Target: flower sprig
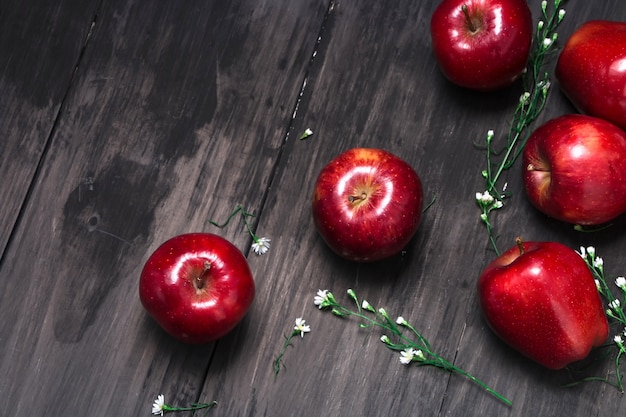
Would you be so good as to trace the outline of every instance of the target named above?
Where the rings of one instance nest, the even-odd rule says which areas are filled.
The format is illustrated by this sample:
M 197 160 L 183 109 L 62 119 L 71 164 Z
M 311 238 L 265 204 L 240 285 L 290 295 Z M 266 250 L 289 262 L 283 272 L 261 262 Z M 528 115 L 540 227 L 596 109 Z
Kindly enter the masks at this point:
M 626 301 L 626 278 L 622 276 L 616 278 L 614 282 L 620 294 L 616 297 L 611 290 L 607 282 L 604 271 L 604 262 L 603 258 L 597 255 L 595 247 L 589 246 L 588 248 L 580 247 L 579 253 L 590 269 L 594 277 L 598 291 L 605 300 L 607 304 L 606 315 L 613 323 L 618 324 L 621 328 L 620 332 L 615 335 L 613 339 L 613 344 L 617 350 L 617 354 L 615 358 L 615 367 L 616 381 L 612 382 L 603 378 L 599 380 L 609 383 L 617 388 L 620 392 L 624 392 L 623 379 L 620 369 L 620 364 L 622 357 L 626 352 L 625 339 L 626 341 L 626 315 L 624 308 Z M 587 378 L 584 380 L 598 380 L 597 378 Z
M 476 194 L 476 201 L 481 211 L 480 217 L 487 229 L 489 240 L 496 253 L 499 254 L 494 233 L 494 228 L 489 216 L 492 211 L 503 207 L 505 199 L 512 195 L 506 191 L 507 182 L 500 189 L 499 182 L 503 173 L 511 168 L 521 153 L 530 135 L 527 131 L 531 125 L 544 109 L 551 85 L 550 76 L 544 68 L 546 57 L 555 51 L 555 46 L 558 36 L 557 29 L 564 19 L 565 11 L 561 6 L 562 0 L 554 0 L 553 8 L 548 11 L 548 2 L 544 0 L 541 4 L 542 18 L 538 21 L 535 32 L 534 48 L 530 55 L 526 71 L 522 76 L 522 80 L 525 92 L 521 95 L 514 111 L 509 130 L 506 136 L 506 145 L 497 147 L 494 142 L 495 134 L 493 130 L 488 131 L 486 137 L 486 168 L 481 174 L 485 181 L 485 191 Z M 500 162 L 494 161 L 495 156 L 501 156 Z
M 301 140 L 305 140 L 312 136 L 314 132 L 309 128 L 307 128 L 301 135 L 299 139 Z
M 228 225 L 233 218 L 238 214 L 240 214 L 245 226 L 253 241 L 251 247 L 255 254 L 262 255 L 266 253 L 270 248 L 271 239 L 264 237 L 258 237 L 253 231 L 248 221 L 248 218 L 256 216 L 255 215 L 245 210 L 241 204 L 238 204 L 232 213 L 228 217 L 224 223 L 218 223 L 209 219 L 209 223 L 219 228 L 223 228 Z
M 295 337 L 299 336 L 303 338 L 305 333 L 311 332 L 310 326 L 306 324 L 306 321 L 301 317 L 295 319 L 295 325 L 290 335 L 285 337 L 285 341 L 281 351 L 275 359 L 273 363 L 274 367 L 274 373 L 276 377 L 280 371 L 281 367 L 283 364 L 282 360 L 285 353 L 288 347 L 292 345 L 291 340 Z
M 159 394 L 152 404 L 152 415 L 159 415 L 163 417 L 164 413 L 173 412 L 191 411 L 191 415 L 193 416 L 197 410 L 205 409 L 209 409 L 217 405 L 217 401 L 212 401 L 208 403 L 194 403 L 188 407 L 174 407 L 170 406 L 165 403 L 164 395 Z
M 335 316 L 342 317 L 353 316 L 363 320 L 358 325 L 362 328 L 378 327 L 389 333 L 381 336 L 380 341 L 391 350 L 400 352 L 399 361 L 406 366 L 413 363 L 419 366 L 433 366 L 449 372 L 461 375 L 467 378 L 507 405 L 512 405 L 511 401 L 488 386 L 483 382 L 472 375 L 456 366 L 433 351 L 428 340 L 419 332 L 404 318 L 400 316 L 394 321 L 383 307 L 377 309 L 366 300 L 360 301 L 352 289 L 348 289 L 347 293 L 356 306 L 356 310 L 352 310 L 339 304 L 331 291 L 325 290 L 319 290 L 314 298 L 314 303 L 320 310 L 329 309 Z

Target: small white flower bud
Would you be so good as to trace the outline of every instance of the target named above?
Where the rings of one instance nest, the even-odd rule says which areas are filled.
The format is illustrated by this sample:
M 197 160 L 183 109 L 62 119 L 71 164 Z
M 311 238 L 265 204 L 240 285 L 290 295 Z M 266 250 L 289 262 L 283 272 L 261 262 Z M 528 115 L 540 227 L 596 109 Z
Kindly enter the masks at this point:
M 596 257 L 593 262 L 593 266 L 598 269 L 602 269 L 603 265 L 603 258 L 599 257 Z
M 527 103 L 529 98 L 530 98 L 530 93 L 528 92 L 524 92 L 520 97 L 519 101 L 521 104 L 525 104 Z
M 401 316 L 399 316 L 396 320 L 396 324 L 404 326 L 408 325 L 408 322 Z

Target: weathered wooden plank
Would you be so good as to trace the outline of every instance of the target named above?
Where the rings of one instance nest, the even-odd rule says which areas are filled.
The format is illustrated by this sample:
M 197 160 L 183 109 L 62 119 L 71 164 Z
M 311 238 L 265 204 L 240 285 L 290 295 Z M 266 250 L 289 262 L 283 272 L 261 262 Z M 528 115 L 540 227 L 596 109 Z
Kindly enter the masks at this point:
M 484 186 L 479 172 L 484 168 L 483 152 L 476 147 L 490 128 L 503 135 L 522 89 L 518 86 L 498 94 L 475 94 L 450 86 L 439 73 L 430 52 L 428 22 L 437 2 L 399 2 L 391 5 L 338 2 L 329 17 L 299 113 L 295 131 L 310 127 L 316 134 L 305 142 L 293 141 L 288 143 L 259 226 L 273 238 L 273 248 L 265 257 L 249 259 L 259 278 L 257 299 L 247 322 L 223 343 L 218 343 L 216 357 L 207 376 L 203 397 L 220 400 L 220 410 L 234 416 L 281 415 L 443 415 L 466 416 L 503 415 L 607 415 L 623 414 L 626 406 L 617 392 L 598 383 L 567 390 L 560 385 L 569 381 L 567 371 L 553 373 L 528 362 L 496 339 L 479 316 L 475 291 L 476 280 L 482 268 L 493 258 L 473 195 Z M 375 265 L 356 265 L 336 258 L 316 235 L 310 215 L 310 196 L 317 173 L 333 156 L 353 146 L 383 147 L 406 158 L 422 176 L 427 196 L 437 193 L 437 203 L 427 211 L 418 235 L 403 257 Z M 463 378 L 424 368 L 402 368 L 396 355 L 380 344 L 380 331 L 358 329 L 355 320 L 340 320 L 317 310 L 311 301 L 319 288 L 330 289 L 347 304 L 346 288 L 351 288 L 377 306 L 410 319 L 442 354 L 515 401 L 510 409 Z M 507 179 L 516 196 L 509 207 L 496 217 L 503 247 L 521 233 L 529 240 L 558 240 L 576 247 L 580 244 L 610 245 L 605 253 L 625 270 L 621 257 L 626 241 L 614 233 L 583 236 L 538 214 L 526 203 L 517 171 L 512 170 Z M 616 17 L 614 3 L 598 7 L 582 2 L 568 2 L 568 23 L 562 27 L 562 36 L 589 18 Z M 312 328 L 311 333 L 295 341 L 285 356 L 286 367 L 274 378 L 271 365 L 297 317 L 304 317 Z M 555 88 L 548 109 L 538 122 L 573 110 Z M 540 1 L 529 2 L 536 17 Z M 597 371 L 611 370 L 606 363 Z
M 0 390 L 5 400 L 0 407 L 0 415 L 148 415 L 153 398 L 161 392 L 172 402 L 195 402 L 214 346 L 185 346 L 166 336 L 143 312 L 137 296 L 137 281 L 143 262 L 156 246 L 176 233 L 211 229 L 225 235 L 246 253 L 250 242 L 239 221 L 223 231 L 210 228 L 209 218 L 224 219 L 239 201 L 250 211 L 259 211 L 292 116 L 292 112 L 326 8 L 324 1 L 272 2 L 242 0 L 232 2 L 204 1 L 149 4 L 133 1 L 102 1 L 95 26 L 48 151 L 0 272 L 0 341 Z M 13 144 L 20 143 L 15 131 L 8 139 Z M 18 123 L 28 123 L 24 114 L 15 116 Z
M 54 127 L 54 123 L 91 27 L 96 1 L 77 1 L 67 0 L 53 3 L 33 0 L 28 2 L 6 2 L 0 6 L 0 94 L 0 176 L 0 193 L 3 197 L 0 209 L 0 256 L 2 255 L 32 181 L 43 151 Z

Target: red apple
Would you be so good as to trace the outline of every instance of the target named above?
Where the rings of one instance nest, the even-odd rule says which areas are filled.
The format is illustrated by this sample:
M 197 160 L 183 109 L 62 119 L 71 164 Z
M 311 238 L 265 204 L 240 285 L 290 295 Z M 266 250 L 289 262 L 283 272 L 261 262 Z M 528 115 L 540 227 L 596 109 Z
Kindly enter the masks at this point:
M 492 90 L 511 85 L 525 70 L 531 47 L 533 32 L 532 14 L 525 0 L 443 0 L 431 16 L 431 30 L 432 46 L 435 57 L 444 75 L 451 81 L 460 86 L 478 90 Z
M 598 225 L 609 221 L 626 211 L 626 133 L 614 125 L 604 120 L 585 115 L 571 114 L 553 119 L 536 129 L 528 139 L 523 152 L 523 180 L 525 189 L 531 203 L 542 212 L 556 219 L 579 225 Z
M 233 329 L 245 315 L 254 298 L 255 288 L 253 278 L 246 259 L 236 247 L 224 238 L 210 233 L 192 233 L 177 236 L 166 241 L 149 257 L 141 273 L 139 288 L 140 300 L 147 311 L 162 328 L 177 339 L 190 343 L 206 343 L 218 339 Z
M 489 326 L 502 340 L 529 358 L 550 369 L 560 369 L 573 362 L 584 359 L 592 349 L 604 343 L 608 336 L 608 323 L 603 309 L 603 305 L 592 275 L 584 260 L 577 252 L 561 244 L 553 242 L 522 242 L 518 239 L 518 245 L 511 248 L 487 266 L 480 276 L 478 283 L 480 307 Z
M 579 111 L 594 116 L 608 120 L 626 131 L 626 22 L 619 22 L 595 20 L 584 24 L 575 31 L 565 44 L 557 62 L 555 74 L 561 89 Z
M 423 201 L 422 185 L 416 172 L 407 162 L 388 152 L 378 149 L 355 148 L 349 150 L 332 160 L 320 173 L 314 188 L 312 207 L 313 218 L 318 231 L 324 240 L 332 250 L 344 258 L 355 261 L 375 261 L 390 257 L 400 252 L 407 244 L 417 231 L 421 216 Z

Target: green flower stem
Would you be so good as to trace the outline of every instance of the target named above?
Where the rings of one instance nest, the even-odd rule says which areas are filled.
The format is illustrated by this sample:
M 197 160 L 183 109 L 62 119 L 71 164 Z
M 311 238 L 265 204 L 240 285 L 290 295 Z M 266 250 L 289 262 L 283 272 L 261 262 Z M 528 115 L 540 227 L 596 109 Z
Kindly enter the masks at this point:
M 283 345 L 282 349 L 280 353 L 276 358 L 273 363 L 274 367 L 274 373 L 276 377 L 280 371 L 282 364 L 282 359 L 287 349 L 291 344 L 291 341 L 293 337 L 300 335 L 301 332 L 298 330 L 294 330 L 290 335 L 289 337 L 285 337 L 285 341 Z
M 419 366 L 428 365 L 440 368 L 451 373 L 462 375 L 482 388 L 505 404 L 511 406 L 512 402 L 494 390 L 482 381 L 433 352 L 427 339 L 404 319 L 401 325 L 392 320 L 384 309 L 377 310 L 365 301 L 360 303 L 354 291 L 350 289 L 347 293 L 356 304 L 357 310 L 352 310 L 337 303 L 332 293 L 328 293 L 328 297 L 320 304 L 320 308 L 330 308 L 332 313 L 339 317 L 353 316 L 362 320 L 360 328 L 378 327 L 390 332 L 399 339 L 402 343 L 393 343 L 389 338 L 381 339 L 388 348 L 395 351 L 403 351 L 410 348 L 417 349 L 423 353 L 423 357 L 413 359 Z M 408 328 L 415 338 L 415 340 L 403 334 L 402 327 Z M 373 317 L 365 314 L 363 310 L 373 314 Z
M 605 300 L 608 306 L 606 313 L 607 317 L 613 321 L 618 323 L 622 326 L 623 332 L 620 336 L 626 339 L 626 313 L 624 309 L 626 302 L 626 289 L 621 288 L 622 294 L 621 299 L 615 296 L 607 283 L 604 271 L 604 263 L 602 258 L 597 255 L 594 247 L 585 248 L 581 247 L 581 255 L 592 273 L 596 282 L 597 287 L 600 294 Z M 613 345 L 618 351 L 614 361 L 616 381 L 612 382 L 606 378 L 594 377 L 585 378 L 580 382 L 595 381 L 601 381 L 613 386 L 621 392 L 624 392 L 623 378 L 620 369 L 622 356 L 626 353 L 626 348 L 623 341 L 619 343 L 615 342 Z M 576 385 L 576 382 L 568 386 Z
M 501 176 L 514 165 L 521 153 L 530 135 L 527 131 L 544 109 L 547 101 L 548 92 L 551 84 L 548 72 L 544 71 L 545 58 L 552 53 L 558 36 L 556 30 L 563 20 L 566 11 L 560 8 L 562 0 L 554 0 L 554 6 L 550 14 L 547 9 L 547 0 L 541 3 L 542 18 L 537 25 L 535 33 L 534 49 L 529 58 L 527 70 L 522 79 L 525 91 L 515 109 L 508 133 L 506 137 L 506 145 L 500 150 L 494 149 L 493 138 L 493 131 L 488 131 L 486 143 L 486 156 L 487 168 L 481 172 L 485 181 L 485 189 L 495 200 L 500 202 L 510 196 L 504 189 L 500 190 L 497 186 Z M 489 219 L 490 210 L 481 204 L 482 211 L 481 218 L 486 226 L 490 242 L 495 251 L 499 254 L 492 224 Z M 492 156 L 503 155 L 499 163 L 494 163 Z
M 209 403 L 195 403 L 188 407 L 172 407 L 165 404 L 162 408 L 164 412 L 173 412 L 192 411 L 192 415 L 198 410 L 205 409 L 209 409 L 217 405 L 217 401 L 213 401 Z
M 254 217 L 254 214 L 247 212 L 241 204 L 238 204 L 232 213 L 228 217 L 224 223 L 218 223 L 212 220 L 209 220 L 209 223 L 219 228 L 223 228 L 227 226 L 230 222 L 237 214 L 241 214 L 243 221 L 248 232 L 252 238 L 255 243 L 259 243 L 259 239 L 253 231 L 248 221 L 248 217 Z

